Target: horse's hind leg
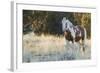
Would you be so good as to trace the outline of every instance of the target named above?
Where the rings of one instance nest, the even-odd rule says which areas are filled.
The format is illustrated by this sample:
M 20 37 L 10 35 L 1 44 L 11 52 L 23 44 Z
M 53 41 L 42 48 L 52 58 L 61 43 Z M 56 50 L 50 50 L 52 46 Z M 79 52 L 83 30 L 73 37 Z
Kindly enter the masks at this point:
M 85 53 L 86 45 L 86 41 L 87 33 L 85 27 L 84 29 L 84 37 L 82 38 L 83 44 L 83 50 Z
M 82 40 L 82 44 L 83 52 L 85 52 L 85 40 Z
M 83 42 L 80 38 L 79 43 L 80 46 L 79 47 L 82 52 L 83 50 Z

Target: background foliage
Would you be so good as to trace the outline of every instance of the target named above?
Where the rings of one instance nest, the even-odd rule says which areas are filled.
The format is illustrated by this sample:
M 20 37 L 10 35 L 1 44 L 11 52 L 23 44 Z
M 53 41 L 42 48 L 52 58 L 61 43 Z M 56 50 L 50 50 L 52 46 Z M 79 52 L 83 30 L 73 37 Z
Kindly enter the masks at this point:
M 33 32 L 38 35 L 45 34 L 45 35 L 48 34 L 57 35 L 61 35 L 63 34 L 62 30 L 62 26 L 61 22 L 63 17 L 65 17 L 69 19 L 74 25 L 80 25 L 85 27 L 86 28 L 88 37 L 90 38 L 91 32 L 91 14 L 89 13 L 85 13 L 71 12 L 61 12 L 47 11 L 41 11 L 27 10 L 23 10 L 23 33 L 25 34 L 31 31 L 35 31 Z

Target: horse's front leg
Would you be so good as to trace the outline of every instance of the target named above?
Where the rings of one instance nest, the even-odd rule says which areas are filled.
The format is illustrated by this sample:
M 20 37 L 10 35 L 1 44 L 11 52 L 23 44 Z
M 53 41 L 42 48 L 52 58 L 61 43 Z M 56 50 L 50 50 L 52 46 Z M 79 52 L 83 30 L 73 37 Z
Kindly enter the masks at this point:
M 68 32 L 65 31 L 64 34 L 65 40 L 64 38 L 65 42 L 65 46 L 66 48 L 69 44 L 68 37 Z
M 75 44 L 75 38 L 73 38 L 72 43 Z

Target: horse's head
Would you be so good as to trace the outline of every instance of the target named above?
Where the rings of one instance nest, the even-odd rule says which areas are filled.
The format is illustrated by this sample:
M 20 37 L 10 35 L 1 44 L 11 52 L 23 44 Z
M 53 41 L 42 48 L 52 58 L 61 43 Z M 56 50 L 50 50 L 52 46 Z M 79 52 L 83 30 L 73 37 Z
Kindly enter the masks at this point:
M 66 17 L 63 17 L 62 22 L 62 30 L 63 32 L 67 30 L 68 24 L 68 19 L 67 21 Z
M 67 17 L 63 17 L 62 22 L 62 30 L 64 34 L 65 37 L 69 36 L 68 35 L 68 19 L 65 18 Z
M 72 30 L 73 26 L 74 26 L 69 19 L 66 19 L 66 17 L 63 17 L 62 22 L 62 28 L 63 32 L 66 31 Z
M 62 25 L 65 38 L 68 40 L 71 40 L 76 37 L 75 36 L 74 26 L 69 19 L 66 19 L 66 17 L 63 17 L 62 21 Z

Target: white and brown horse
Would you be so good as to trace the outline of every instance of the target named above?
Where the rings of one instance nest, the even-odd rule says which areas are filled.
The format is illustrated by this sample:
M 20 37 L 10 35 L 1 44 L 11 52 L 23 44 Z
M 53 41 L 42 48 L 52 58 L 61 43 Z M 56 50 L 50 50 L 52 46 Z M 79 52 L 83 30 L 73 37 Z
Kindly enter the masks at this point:
M 64 34 L 64 36 L 67 41 L 71 41 L 72 43 L 79 42 L 80 43 L 83 50 L 84 51 L 85 51 L 85 47 L 86 35 L 86 29 L 83 27 L 79 25 L 75 26 L 67 19 L 64 17 L 63 16 L 62 23 L 62 27 Z M 80 42 L 81 40 L 81 44 Z

